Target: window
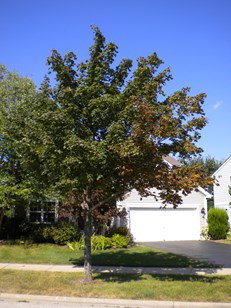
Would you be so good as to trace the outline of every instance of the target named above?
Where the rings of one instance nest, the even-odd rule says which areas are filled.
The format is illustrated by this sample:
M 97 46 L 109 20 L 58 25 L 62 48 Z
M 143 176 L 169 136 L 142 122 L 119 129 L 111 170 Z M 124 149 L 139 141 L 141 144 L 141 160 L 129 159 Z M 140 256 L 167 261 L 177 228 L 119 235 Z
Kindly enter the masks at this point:
M 30 222 L 33 223 L 45 223 L 50 224 L 48 223 L 56 222 L 57 220 L 56 202 L 54 201 L 48 201 L 44 202 L 32 201 L 28 212 L 28 217 Z

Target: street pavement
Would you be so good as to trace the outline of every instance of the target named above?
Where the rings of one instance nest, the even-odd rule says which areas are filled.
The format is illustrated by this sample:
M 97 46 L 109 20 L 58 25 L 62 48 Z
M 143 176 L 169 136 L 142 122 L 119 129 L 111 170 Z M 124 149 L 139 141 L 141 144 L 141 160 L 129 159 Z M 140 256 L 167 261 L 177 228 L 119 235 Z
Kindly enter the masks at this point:
M 49 308 L 67 308 L 71 307 L 86 308 L 104 308 L 108 307 L 115 308 L 168 308 L 185 308 L 189 307 L 192 308 L 196 307 L 207 308 L 231 308 L 231 303 L 214 303 L 210 302 L 205 303 L 199 302 L 187 302 L 165 301 L 134 300 L 114 299 L 92 298 L 65 297 L 36 295 L 18 294 L 0 293 L 0 308 L 38 308 L 42 307 Z

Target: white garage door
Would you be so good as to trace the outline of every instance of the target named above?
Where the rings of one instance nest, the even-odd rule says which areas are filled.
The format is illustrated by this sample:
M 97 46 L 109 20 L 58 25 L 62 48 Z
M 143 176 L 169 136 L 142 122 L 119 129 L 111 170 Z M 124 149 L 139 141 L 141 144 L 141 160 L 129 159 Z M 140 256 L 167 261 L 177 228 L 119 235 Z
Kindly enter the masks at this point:
M 199 212 L 196 208 L 184 209 L 180 208 L 174 209 L 161 209 L 139 208 L 130 208 L 130 229 L 135 241 L 166 241 L 189 240 L 200 240 L 200 221 Z

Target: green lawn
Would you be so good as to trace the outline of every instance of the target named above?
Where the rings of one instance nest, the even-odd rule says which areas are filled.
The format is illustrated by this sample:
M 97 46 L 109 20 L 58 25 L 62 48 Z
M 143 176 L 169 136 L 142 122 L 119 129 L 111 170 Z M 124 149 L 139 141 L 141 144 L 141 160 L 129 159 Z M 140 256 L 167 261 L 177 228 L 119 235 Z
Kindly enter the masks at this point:
M 89 284 L 84 284 L 79 281 L 83 276 L 79 273 L 36 272 L 28 271 L 0 270 L 0 292 L 15 293 L 38 294 L 61 296 L 96 297 L 113 298 L 147 299 L 164 300 L 191 301 L 203 301 L 226 302 L 231 302 L 231 276 L 213 276 L 159 275 L 145 275 L 135 274 L 131 275 L 115 274 L 94 274 L 94 281 Z
M 224 239 L 222 240 L 213 240 L 213 242 L 218 243 L 227 244 L 231 244 L 231 239 Z
M 118 266 L 132 266 L 161 267 L 212 267 L 212 265 L 205 262 L 198 261 L 185 257 L 165 252 L 142 246 L 136 246 L 126 249 L 119 249 L 103 251 L 97 251 L 93 252 L 93 265 Z M 70 250 L 65 246 L 61 246 L 45 244 L 41 244 L 37 245 L 33 244 L 34 245 L 0 245 L 0 262 L 23 263 L 68 264 L 83 265 L 83 252 L 81 251 L 75 252 Z

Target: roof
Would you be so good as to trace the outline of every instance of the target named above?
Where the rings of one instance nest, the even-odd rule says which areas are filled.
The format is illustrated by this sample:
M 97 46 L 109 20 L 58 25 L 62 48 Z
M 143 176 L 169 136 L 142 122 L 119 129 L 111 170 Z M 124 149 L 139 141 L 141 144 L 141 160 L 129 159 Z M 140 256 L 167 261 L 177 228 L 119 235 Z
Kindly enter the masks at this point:
M 163 156 L 163 159 L 171 165 L 174 166 L 181 166 L 182 164 L 174 158 L 169 156 Z
M 173 166 L 181 166 L 182 164 L 174 158 L 169 156 L 163 156 L 163 159 L 168 163 Z M 199 191 L 207 198 L 212 198 L 212 195 L 206 191 L 206 190 L 201 187 L 198 187 L 198 191 Z M 230 157 L 231 159 L 231 156 Z
M 224 162 L 212 175 L 213 176 L 215 176 L 231 159 L 231 154 Z

